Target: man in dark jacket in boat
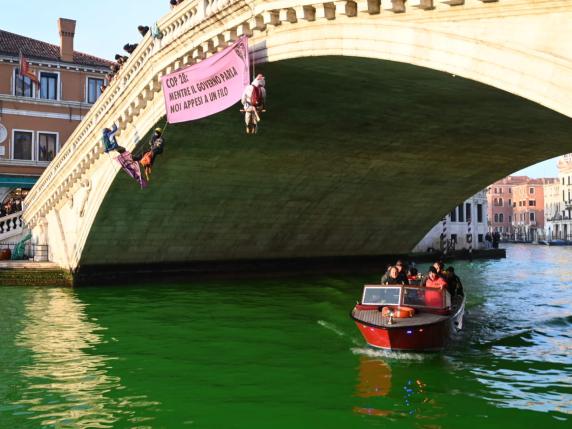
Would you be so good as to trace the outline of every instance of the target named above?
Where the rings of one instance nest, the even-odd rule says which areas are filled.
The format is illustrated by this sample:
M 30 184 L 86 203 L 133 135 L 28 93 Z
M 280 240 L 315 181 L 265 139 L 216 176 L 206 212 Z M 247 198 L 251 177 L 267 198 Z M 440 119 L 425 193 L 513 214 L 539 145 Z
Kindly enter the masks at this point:
M 464 292 L 462 283 L 459 277 L 456 275 L 453 267 L 449 266 L 445 272 L 445 278 L 447 282 L 447 289 L 452 296 L 461 295 L 459 296 L 464 296 Z

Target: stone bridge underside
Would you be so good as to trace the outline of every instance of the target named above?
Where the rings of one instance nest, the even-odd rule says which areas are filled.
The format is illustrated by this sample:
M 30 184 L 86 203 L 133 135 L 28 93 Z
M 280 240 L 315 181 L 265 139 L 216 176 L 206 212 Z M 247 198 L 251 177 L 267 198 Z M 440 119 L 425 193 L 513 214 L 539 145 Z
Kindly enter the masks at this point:
M 246 136 L 238 106 L 212 117 L 184 125 L 169 125 L 166 132 L 166 152 L 158 159 L 148 190 L 139 190 L 137 184 L 121 171 L 116 177 L 99 210 L 84 247 L 78 269 L 79 277 L 134 264 L 144 266 L 251 260 L 406 254 L 445 213 L 468 197 L 498 179 L 528 165 L 570 151 L 572 139 L 572 120 L 520 97 L 449 74 L 401 63 L 352 57 L 311 57 L 267 63 L 256 70 L 266 74 L 270 104 L 257 136 Z

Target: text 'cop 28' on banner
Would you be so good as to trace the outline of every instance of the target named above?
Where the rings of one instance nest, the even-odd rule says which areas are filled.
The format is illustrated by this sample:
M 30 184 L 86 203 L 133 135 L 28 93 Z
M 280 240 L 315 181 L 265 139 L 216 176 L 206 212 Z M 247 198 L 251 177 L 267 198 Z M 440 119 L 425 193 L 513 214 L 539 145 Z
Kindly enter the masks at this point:
M 249 83 L 249 68 L 248 41 L 247 37 L 241 37 L 237 42 L 218 53 L 194 65 L 176 71 L 161 78 L 165 102 L 168 123 L 176 123 L 199 119 L 219 112 L 231 106 L 241 99 L 243 90 Z

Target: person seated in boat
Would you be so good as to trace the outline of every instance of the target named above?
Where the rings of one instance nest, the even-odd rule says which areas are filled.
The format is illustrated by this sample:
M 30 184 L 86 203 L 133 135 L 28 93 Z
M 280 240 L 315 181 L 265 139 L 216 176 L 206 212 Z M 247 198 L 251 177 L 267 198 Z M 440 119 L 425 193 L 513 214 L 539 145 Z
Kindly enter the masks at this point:
M 399 284 L 408 285 L 409 283 L 406 276 L 402 271 L 401 274 L 396 266 L 391 266 L 384 276 L 382 278 L 382 284 Z
M 424 287 L 431 288 L 444 289 L 447 287 L 447 283 L 443 277 L 439 275 L 437 269 L 433 266 L 431 266 L 428 272 L 426 277 Z
M 433 267 L 436 269 L 438 276 L 443 277 L 445 276 L 444 269 L 444 265 L 443 261 L 439 260 L 433 264 Z
M 398 272 L 398 278 L 401 280 L 408 280 L 407 277 L 407 267 L 403 260 L 400 259 L 396 261 L 396 263 L 395 267 L 397 268 Z
M 450 266 L 445 271 L 448 288 L 447 288 L 451 296 L 464 296 L 464 292 L 462 283 L 459 277 L 455 273 L 454 267 Z
M 421 281 L 417 268 L 413 267 L 412 267 L 408 270 L 407 277 L 408 281 L 410 285 L 420 285 Z
M 425 294 L 425 302 L 428 307 L 443 307 L 443 294 L 446 290 L 447 286 L 447 282 L 440 276 L 438 275 L 437 270 L 433 265 L 429 269 L 425 282 L 424 286 L 428 289 Z

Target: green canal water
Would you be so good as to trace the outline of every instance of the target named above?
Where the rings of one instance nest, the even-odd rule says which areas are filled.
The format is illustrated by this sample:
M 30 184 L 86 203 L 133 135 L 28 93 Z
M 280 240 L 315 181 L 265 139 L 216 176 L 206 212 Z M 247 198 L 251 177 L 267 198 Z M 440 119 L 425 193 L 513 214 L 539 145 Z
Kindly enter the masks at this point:
M 369 349 L 348 315 L 364 283 L 374 279 L 361 276 L 326 276 L 318 278 L 212 282 L 68 290 L 53 288 L 0 288 L 0 429 L 39 428 L 356 428 L 571 428 L 572 422 L 572 248 L 509 245 L 507 260 L 454 263 L 469 296 L 464 330 L 442 354 L 396 354 Z

